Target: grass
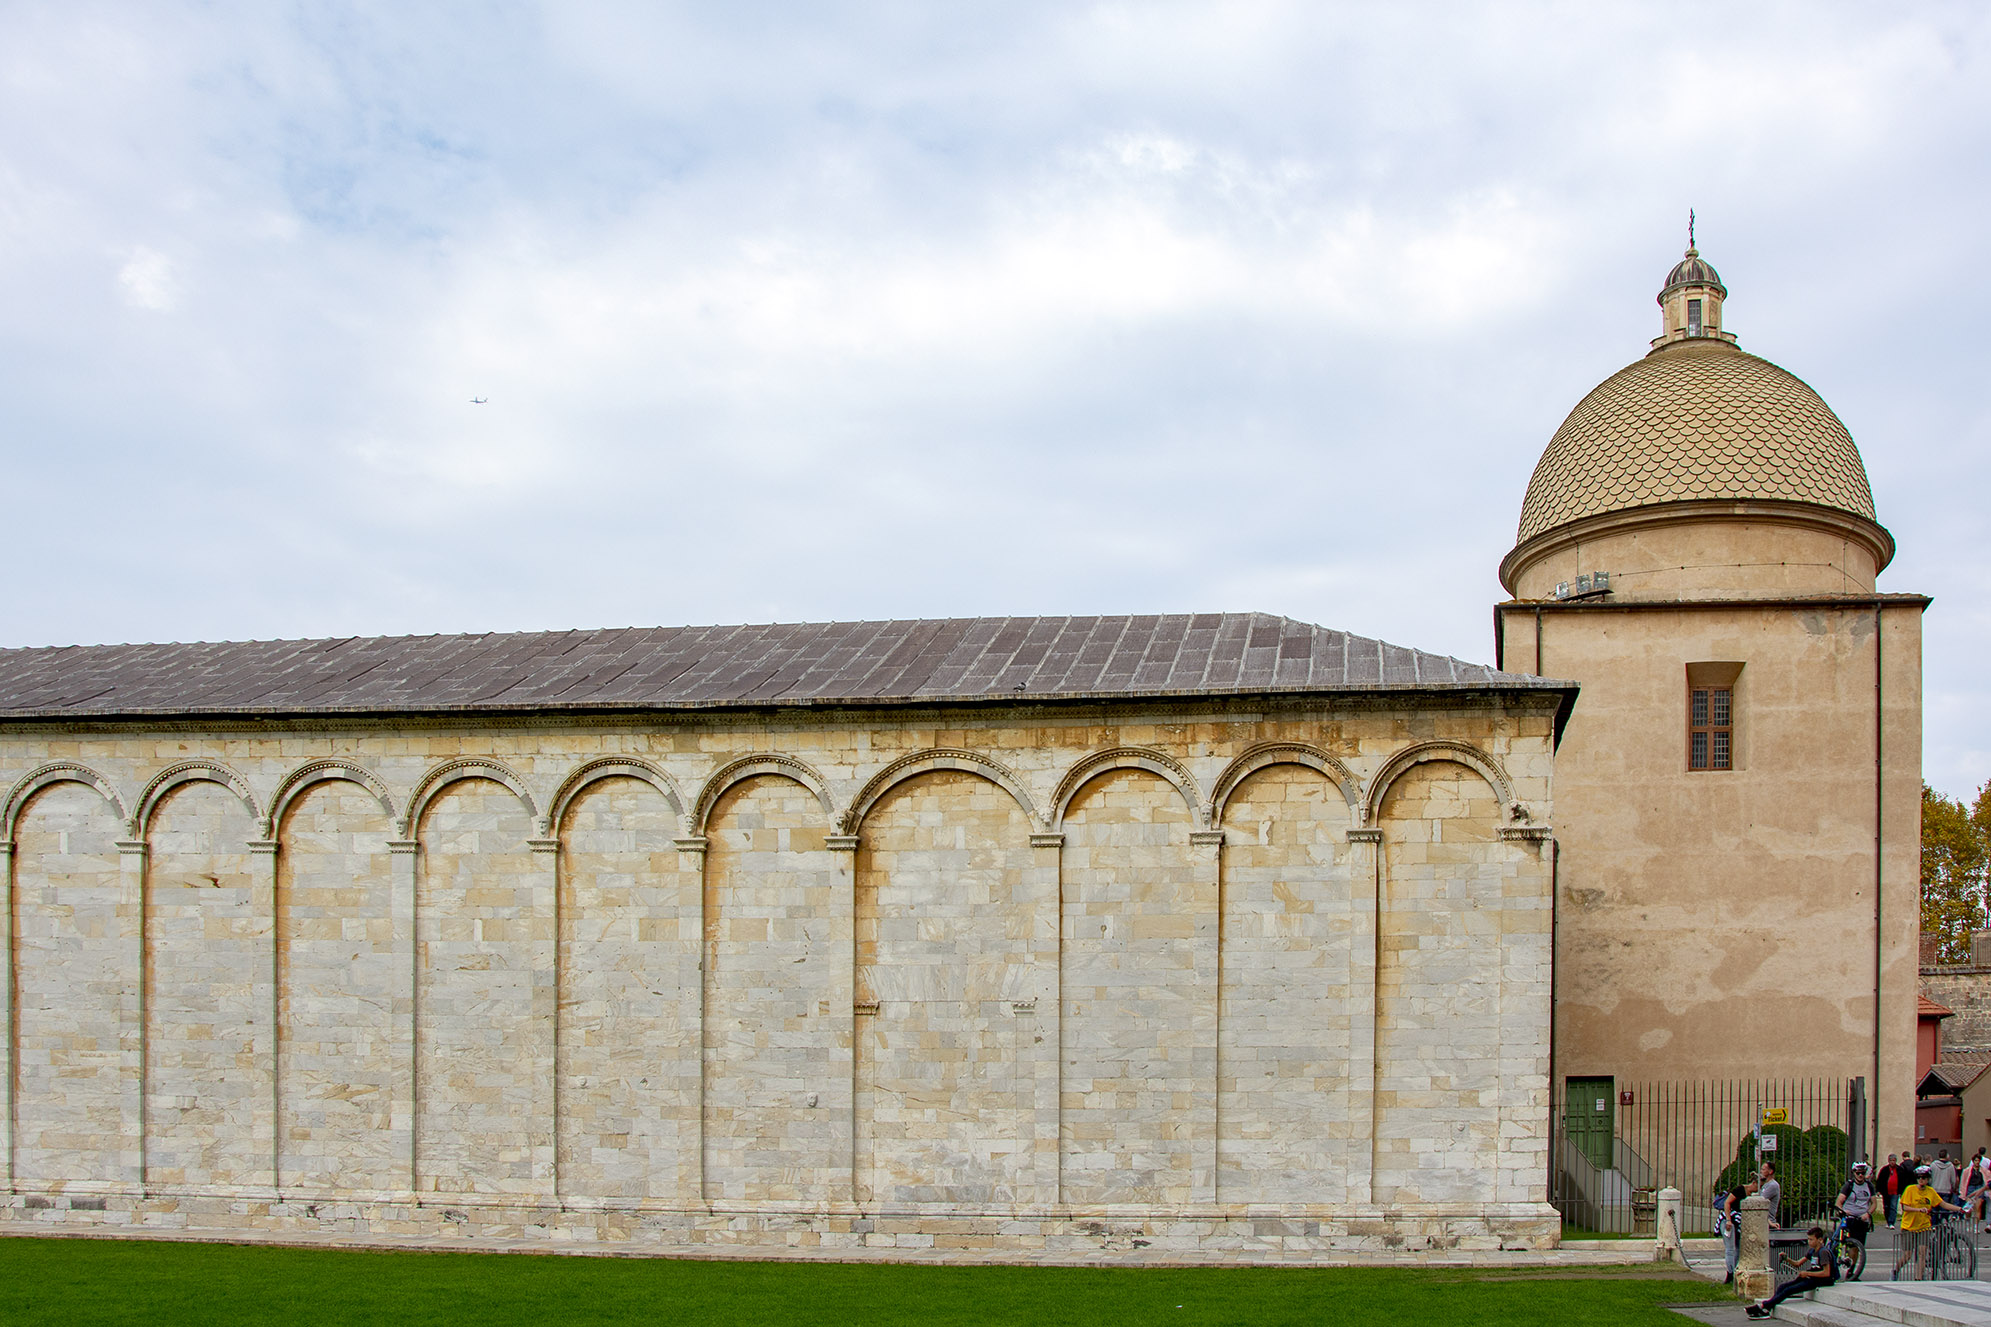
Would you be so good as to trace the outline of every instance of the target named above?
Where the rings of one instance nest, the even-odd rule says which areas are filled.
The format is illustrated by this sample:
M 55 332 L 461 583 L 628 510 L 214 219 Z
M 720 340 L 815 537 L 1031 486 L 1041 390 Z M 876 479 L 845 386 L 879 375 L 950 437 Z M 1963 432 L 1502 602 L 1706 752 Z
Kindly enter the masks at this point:
M 15 1327 L 44 1324 L 267 1324 L 306 1327 L 322 1324 L 642 1324 L 711 1327 L 861 1323 L 866 1327 L 946 1327 L 951 1324 L 1081 1324 L 1087 1327 L 1202 1327 L 1206 1324 L 1303 1324 L 1312 1327 L 1415 1321 L 1442 1325 L 1685 1324 L 1660 1304 L 1728 1301 L 1721 1288 L 1683 1273 L 1650 1269 L 1316 1269 L 965 1267 L 872 1264 L 762 1263 L 524 1255 L 353 1251 L 112 1239 L 0 1237 L 0 1321 Z

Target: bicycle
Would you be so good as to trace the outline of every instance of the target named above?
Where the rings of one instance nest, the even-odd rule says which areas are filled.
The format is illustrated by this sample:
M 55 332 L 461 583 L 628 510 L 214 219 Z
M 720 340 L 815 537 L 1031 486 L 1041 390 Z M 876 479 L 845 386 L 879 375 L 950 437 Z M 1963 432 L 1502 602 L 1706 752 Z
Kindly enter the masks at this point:
M 1935 1214 L 1930 1263 L 1932 1280 L 1969 1280 L 1975 1278 L 1977 1269 L 1977 1252 L 1967 1233 L 1966 1223 L 1955 1220 L 1956 1213 L 1944 1211 Z
M 1848 1217 L 1841 1213 L 1828 1240 L 1828 1246 L 1833 1249 L 1840 1280 L 1859 1281 L 1865 1267 L 1868 1252 L 1863 1242 L 1847 1233 Z

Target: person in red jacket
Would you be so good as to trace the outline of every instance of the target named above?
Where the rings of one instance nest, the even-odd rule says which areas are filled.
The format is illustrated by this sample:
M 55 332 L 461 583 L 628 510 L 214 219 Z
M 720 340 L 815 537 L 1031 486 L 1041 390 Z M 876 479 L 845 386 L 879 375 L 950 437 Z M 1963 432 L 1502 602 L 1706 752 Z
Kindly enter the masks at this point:
M 1904 1186 L 1904 1178 L 1897 1154 L 1890 1153 L 1886 1163 L 1876 1175 L 1876 1184 L 1884 1202 L 1885 1223 L 1890 1229 L 1896 1226 L 1898 1218 L 1899 1196 Z

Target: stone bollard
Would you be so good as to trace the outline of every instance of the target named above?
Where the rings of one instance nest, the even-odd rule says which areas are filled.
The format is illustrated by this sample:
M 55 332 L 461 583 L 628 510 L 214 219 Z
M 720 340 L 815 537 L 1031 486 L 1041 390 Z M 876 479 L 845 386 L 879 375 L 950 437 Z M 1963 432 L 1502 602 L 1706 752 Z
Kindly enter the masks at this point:
M 1753 1300 L 1767 1299 L 1774 1291 L 1777 1283 L 1770 1263 L 1769 1238 L 1769 1201 L 1760 1195 L 1751 1195 L 1741 1201 L 1739 1216 L 1739 1255 L 1734 1288 L 1738 1294 Z
M 1676 1188 L 1669 1187 L 1659 1190 L 1656 1196 L 1655 1231 L 1657 1245 L 1655 1257 L 1660 1261 L 1674 1261 L 1684 1265 L 1686 1260 L 1681 1243 L 1682 1193 Z

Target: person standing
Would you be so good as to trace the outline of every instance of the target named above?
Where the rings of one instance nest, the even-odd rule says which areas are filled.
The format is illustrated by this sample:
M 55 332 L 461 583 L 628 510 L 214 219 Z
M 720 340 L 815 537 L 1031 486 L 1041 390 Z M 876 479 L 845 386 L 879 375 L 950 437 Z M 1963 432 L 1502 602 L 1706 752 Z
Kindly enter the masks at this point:
M 1930 1184 L 1943 1199 L 1947 1203 L 1953 1202 L 1957 1191 L 1957 1168 L 1949 1158 L 1946 1149 L 1939 1149 L 1937 1160 L 1930 1167 Z
M 1761 1162 L 1757 1192 L 1766 1199 L 1769 1205 L 1769 1225 L 1774 1228 L 1780 1225 L 1779 1215 L 1781 1187 L 1776 1177 L 1776 1164 L 1768 1160 Z
M 1899 1194 L 1904 1185 L 1898 1154 L 1890 1153 L 1885 1164 L 1877 1175 L 1878 1188 L 1884 1203 L 1884 1218 L 1887 1226 L 1892 1229 L 1897 1222 Z
M 1737 1182 L 1723 1195 L 1721 1208 L 1726 1270 L 1724 1284 L 1732 1284 L 1739 1260 L 1739 1214 L 1742 1200 L 1756 1190 L 1756 1181 L 1750 1179 Z
M 1901 1268 L 1912 1258 L 1916 1263 L 1917 1277 L 1925 1275 L 1931 1244 L 1932 1214 L 1939 1210 L 1963 1210 L 1944 1200 L 1929 1183 L 1932 1169 L 1931 1165 L 1921 1165 L 1916 1168 L 1915 1182 L 1906 1188 L 1901 1196 L 1900 1252 L 1893 1270 L 1893 1279 L 1898 1280 Z
M 1834 1204 L 1845 1218 L 1846 1234 L 1864 1244 L 1871 1231 L 1871 1216 L 1877 1197 L 1870 1178 L 1868 1162 L 1860 1161 L 1853 1165 L 1850 1179 L 1842 1188 Z

